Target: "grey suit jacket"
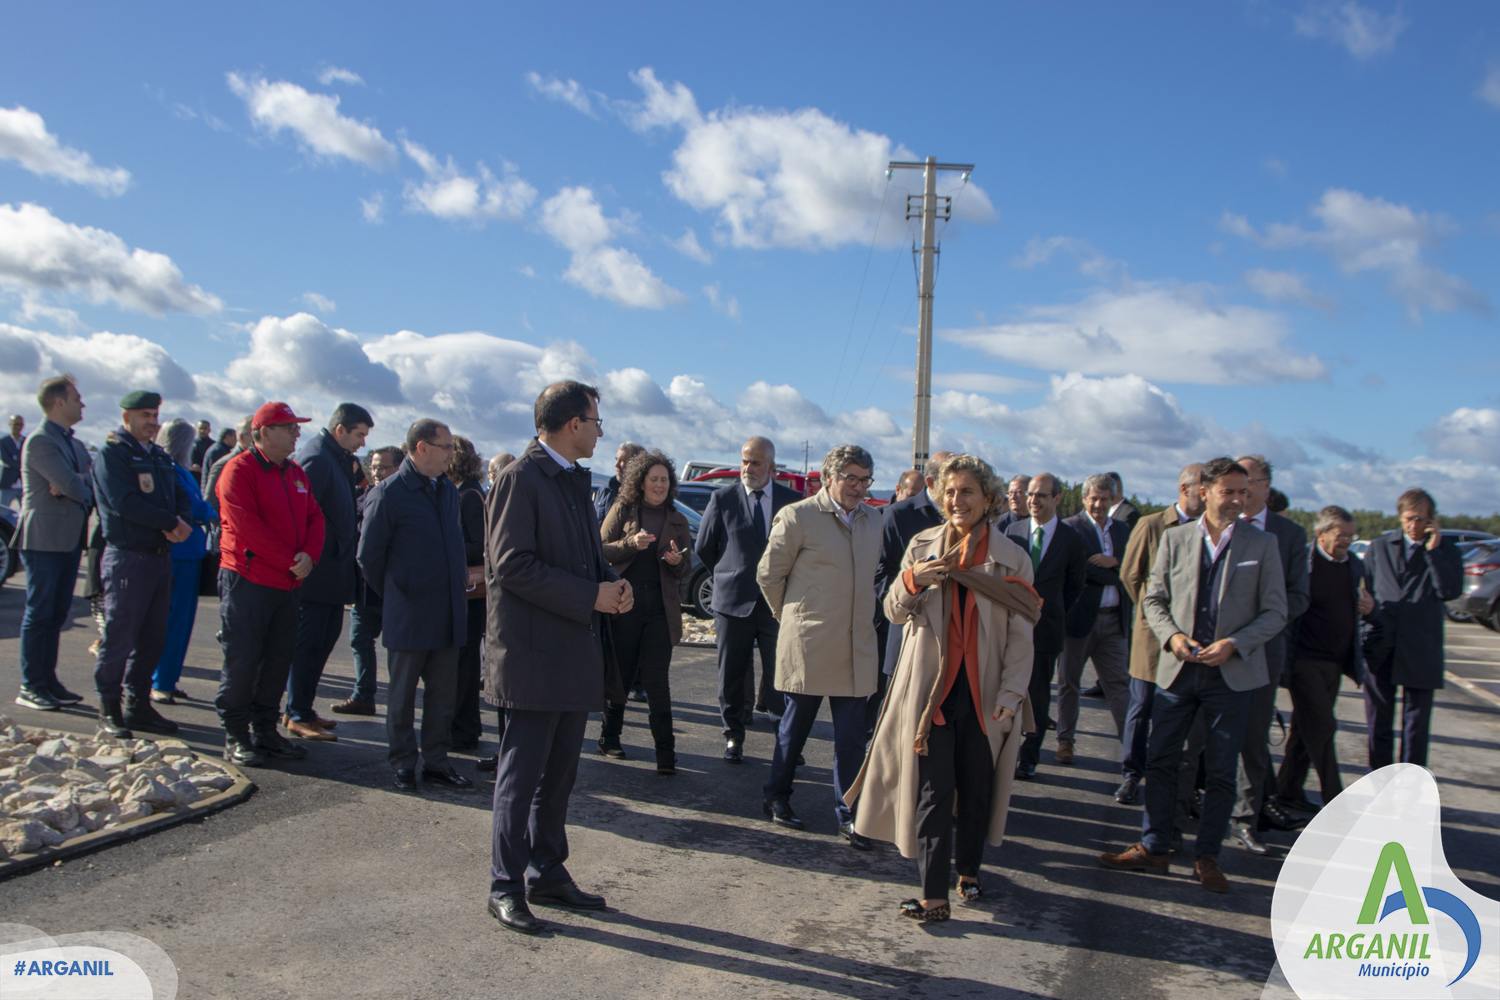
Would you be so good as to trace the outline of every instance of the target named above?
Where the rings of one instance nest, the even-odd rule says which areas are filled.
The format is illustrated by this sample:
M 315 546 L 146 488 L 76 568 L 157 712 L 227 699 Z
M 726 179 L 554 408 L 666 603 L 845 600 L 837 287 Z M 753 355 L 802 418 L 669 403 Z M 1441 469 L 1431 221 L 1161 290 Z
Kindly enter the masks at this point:
M 1264 646 L 1286 626 L 1287 601 L 1284 574 L 1275 540 L 1249 523 L 1239 523 L 1233 531 L 1220 580 L 1218 617 L 1215 639 L 1232 638 L 1237 651 L 1219 668 L 1229 689 L 1242 692 L 1270 684 Z M 1163 648 L 1157 662 L 1157 686 L 1165 688 L 1174 683 L 1182 664 L 1166 646 L 1175 633 L 1193 634 L 1201 566 L 1202 538 L 1198 520 L 1167 528 L 1161 538 L 1144 601 L 1145 619 Z
M 94 503 L 90 456 L 85 446 L 54 421 L 46 420 L 38 430 L 25 438 L 22 451 L 24 493 L 16 545 L 18 549 L 62 552 L 82 548 L 88 514 Z M 63 496 L 52 495 L 53 485 Z

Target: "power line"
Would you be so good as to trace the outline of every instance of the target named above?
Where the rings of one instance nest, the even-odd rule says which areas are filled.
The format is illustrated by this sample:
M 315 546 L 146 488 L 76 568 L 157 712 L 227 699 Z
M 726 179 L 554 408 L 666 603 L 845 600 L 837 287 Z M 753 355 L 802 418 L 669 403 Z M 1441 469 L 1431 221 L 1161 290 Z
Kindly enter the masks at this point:
M 836 370 L 835 380 L 830 398 L 836 397 L 853 334 L 871 260 L 880 229 L 891 184 L 890 172 L 888 170 L 879 210 L 877 214 L 861 276 L 846 338 Z

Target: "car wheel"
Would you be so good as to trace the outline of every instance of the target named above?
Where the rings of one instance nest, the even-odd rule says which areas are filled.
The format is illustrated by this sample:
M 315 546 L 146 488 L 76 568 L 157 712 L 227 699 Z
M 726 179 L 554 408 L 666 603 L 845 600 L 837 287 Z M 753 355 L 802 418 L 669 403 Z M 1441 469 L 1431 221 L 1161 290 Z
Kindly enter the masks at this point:
M 1500 632 L 1500 599 L 1497 599 L 1487 616 L 1481 616 L 1479 619 L 1483 625 L 1494 631 Z
M 712 573 L 705 567 L 694 577 L 690 587 L 691 597 L 689 611 L 696 617 L 707 620 L 712 618 L 711 602 L 712 594 Z
M 1474 621 L 1473 617 L 1467 614 L 1451 610 L 1446 604 L 1444 607 L 1444 613 L 1447 620 L 1456 623 L 1464 623 Z

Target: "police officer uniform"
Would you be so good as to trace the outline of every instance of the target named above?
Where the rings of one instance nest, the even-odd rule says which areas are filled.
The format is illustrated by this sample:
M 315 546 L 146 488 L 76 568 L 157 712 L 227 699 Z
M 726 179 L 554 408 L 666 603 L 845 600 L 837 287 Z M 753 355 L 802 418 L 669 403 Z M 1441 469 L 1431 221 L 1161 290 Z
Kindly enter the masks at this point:
M 102 559 L 105 625 L 95 669 L 95 682 L 100 698 L 100 724 L 114 736 L 129 737 L 131 728 L 162 734 L 174 733 L 178 726 L 155 711 L 149 698 L 154 668 L 164 646 L 170 602 L 171 543 L 164 534 L 191 518 L 191 498 L 177 486 L 172 458 L 154 442 L 141 443 L 122 425 L 108 435 L 93 469 L 96 497 L 106 546 Z M 119 400 L 122 411 L 160 408 L 161 395 L 147 391 L 134 391 Z

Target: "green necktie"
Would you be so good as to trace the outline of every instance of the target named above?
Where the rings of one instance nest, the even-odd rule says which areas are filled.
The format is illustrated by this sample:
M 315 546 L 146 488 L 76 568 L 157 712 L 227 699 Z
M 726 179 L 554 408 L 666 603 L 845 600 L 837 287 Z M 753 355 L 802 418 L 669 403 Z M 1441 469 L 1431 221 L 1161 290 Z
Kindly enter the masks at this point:
M 1043 549 L 1043 538 L 1044 536 L 1043 527 L 1039 526 L 1034 528 L 1030 552 L 1031 560 L 1033 564 L 1034 572 L 1039 569 L 1039 566 L 1042 559 Z

